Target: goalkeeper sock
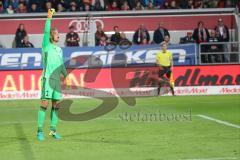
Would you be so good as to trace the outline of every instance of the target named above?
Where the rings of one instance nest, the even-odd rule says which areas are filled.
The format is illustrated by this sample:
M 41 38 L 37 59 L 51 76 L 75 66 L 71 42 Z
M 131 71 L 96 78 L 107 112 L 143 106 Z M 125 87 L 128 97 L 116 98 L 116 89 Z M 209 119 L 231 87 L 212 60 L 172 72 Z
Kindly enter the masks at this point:
M 50 130 L 55 131 L 56 131 L 56 126 L 58 122 L 58 109 L 53 107 L 52 106 L 51 115 L 51 119 Z
M 42 132 L 43 128 L 42 130 L 44 122 L 46 113 L 46 108 L 41 106 L 38 112 L 38 132 L 42 131 L 40 132 Z

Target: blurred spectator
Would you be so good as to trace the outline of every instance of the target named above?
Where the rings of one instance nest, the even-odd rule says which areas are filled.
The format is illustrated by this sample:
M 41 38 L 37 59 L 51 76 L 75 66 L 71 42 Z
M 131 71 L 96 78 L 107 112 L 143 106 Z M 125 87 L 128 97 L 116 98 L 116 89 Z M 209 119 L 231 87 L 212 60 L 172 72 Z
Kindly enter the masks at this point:
M 113 0 L 116 1 L 119 8 L 121 8 L 122 4 L 123 6 L 124 1 L 129 1 L 127 0 Z M 110 1 L 111 1 L 112 0 L 110 0 Z
M 179 7 L 183 9 L 189 9 L 188 6 L 189 0 L 180 0 L 179 3 Z
M 131 10 L 133 10 L 136 6 L 136 0 L 128 0 L 128 3 Z
M 28 0 L 18 0 L 18 4 L 23 3 L 26 7 Z
M 229 30 L 228 28 L 224 23 L 221 17 L 220 19 L 219 17 L 218 22 L 218 23 L 216 27 L 215 28 L 216 34 L 220 42 L 229 42 L 230 39 L 229 34 Z M 229 62 L 230 60 L 230 56 L 229 54 L 225 54 L 223 58 L 224 63 L 225 62 Z M 223 50 L 224 52 L 228 52 L 228 48 L 227 46 L 229 45 L 225 44 L 222 44 Z
M 8 8 L 9 6 L 10 4 L 13 10 L 17 9 L 18 5 L 18 0 L 5 0 L 4 3 L 4 8 Z
M 0 1 L 0 13 L 4 13 L 4 9 L 2 1 Z
M 114 32 L 115 32 L 111 37 L 111 41 L 117 43 L 115 44 L 119 44 L 121 40 L 121 35 L 119 31 L 119 27 L 118 26 L 114 26 Z
M 141 45 L 148 45 L 149 44 L 147 38 L 144 38 L 141 43 Z
M 45 6 L 44 11 L 47 12 L 49 8 L 50 10 L 52 7 L 52 3 L 49 1 L 48 0 L 45 4 Z
M 112 4 L 108 6 L 107 10 L 110 11 L 118 11 L 119 10 L 118 5 L 116 1 L 114 1 L 111 3 Z
M 160 22 L 157 29 L 154 31 L 153 38 L 153 42 L 157 44 L 159 44 L 164 41 L 164 38 L 167 34 L 170 38 L 170 35 L 167 29 L 165 28 L 164 27 L 162 22 Z
M 144 10 L 144 7 L 142 5 L 140 1 L 137 1 L 136 5 L 134 9 L 137 10 Z
M 106 34 L 105 34 L 103 30 L 101 25 L 98 25 L 97 28 L 97 30 L 95 34 L 95 45 L 98 46 L 100 45 L 100 41 L 102 37 L 105 37 L 106 41 L 108 38 Z
M 120 43 L 124 41 L 124 42 L 128 42 L 128 44 L 132 44 L 131 43 L 126 37 L 126 35 L 123 31 L 122 33 L 120 33 L 121 38 Z
M 65 10 L 65 9 L 62 3 L 58 3 L 57 8 L 57 12 L 64 12 Z
M 80 40 L 79 36 L 75 31 L 74 33 L 75 27 L 74 26 L 70 26 L 69 29 L 69 31 L 66 36 L 66 41 L 65 39 L 66 43 L 66 46 L 70 47 L 75 46 L 79 46 L 79 42 Z
M 69 7 L 70 2 L 75 1 L 77 0 L 52 0 L 56 2 L 54 4 L 55 6 L 53 7 L 56 7 L 56 4 L 57 6 L 60 2 L 62 5 L 65 9 L 66 11 Z
M 194 9 L 194 1 L 192 0 L 188 0 L 188 4 L 187 9 Z
M 222 44 L 216 44 L 216 42 L 219 42 L 219 38 L 216 35 L 216 34 L 215 30 L 211 30 L 211 32 L 209 40 L 209 42 L 212 44 L 208 45 L 207 49 L 208 47 L 208 52 L 222 52 Z M 206 62 L 208 63 L 212 63 L 221 62 L 223 61 L 223 57 L 225 56 L 218 54 L 209 54 L 204 56 L 206 57 L 204 58 L 207 58 Z
M 168 45 L 171 45 L 170 40 L 170 38 L 167 34 L 164 38 L 164 41 L 161 43 L 164 43 Z
M 16 11 L 16 13 L 27 13 L 27 9 L 25 4 L 23 3 L 19 3 L 18 7 Z
M 92 5 L 95 11 L 101 11 L 105 10 L 105 4 L 104 0 L 92 0 Z
M 155 0 L 153 1 L 154 5 L 155 7 L 156 5 L 156 8 L 160 9 L 163 4 L 164 4 L 165 0 Z
M 148 3 L 148 5 L 146 9 L 149 10 L 155 10 L 155 7 L 151 1 Z
M 217 8 L 218 4 L 218 0 L 205 0 L 203 6 L 205 8 Z
M 194 8 L 195 8 L 199 9 L 204 8 L 203 5 L 203 1 L 202 0 L 198 0 L 194 2 Z
M 225 8 L 231 8 L 235 7 L 232 2 L 232 0 L 226 0 L 225 4 Z
M 86 11 L 92 11 L 93 10 L 92 6 L 86 3 L 85 5 L 84 3 L 83 10 Z
M 76 1 L 75 3 L 74 1 L 70 3 L 70 7 L 69 11 L 72 12 L 76 12 L 78 7 L 77 6 Z
M 147 39 L 147 43 L 149 43 L 150 39 L 150 36 L 148 31 L 142 23 L 137 30 L 135 32 L 133 36 L 133 43 L 136 44 L 142 44 L 143 39 L 147 38 L 145 39 Z
M 9 5 L 7 9 L 6 8 L 6 13 L 9 14 L 13 14 L 14 12 L 14 10 L 12 6 L 13 5 Z
M 227 0 L 219 0 L 217 5 L 219 9 L 220 8 L 224 8 L 225 6 L 225 1 Z
M 99 41 L 98 45 L 96 46 L 106 46 L 107 44 L 107 38 L 104 36 L 102 36 Z
M 129 10 L 130 10 L 130 8 L 127 1 L 124 1 L 121 7 L 121 10 L 126 10 L 124 11 Z
M 201 21 L 198 22 L 198 27 L 195 29 L 194 30 L 193 34 L 193 38 L 195 41 L 195 42 L 199 44 L 199 43 L 208 42 L 209 38 L 209 34 L 208 29 L 207 30 L 204 26 L 204 23 Z
M 19 24 L 19 28 L 18 26 L 15 37 L 16 48 L 19 48 L 21 45 L 22 41 L 27 34 L 27 32 L 26 32 L 24 24 Z
M 175 0 L 173 0 L 170 2 L 170 6 L 169 9 L 178 9 L 177 5 Z
M 180 38 L 180 44 L 194 43 L 195 42 L 192 36 L 192 32 L 187 32 L 187 36 Z
M 92 4 L 92 0 L 82 0 L 83 4 L 91 5 Z
M 219 38 L 219 41 L 222 42 L 228 42 L 229 40 L 229 32 L 228 28 L 224 23 L 221 17 L 220 19 L 219 17 L 218 22 L 218 23 L 216 27 L 215 28 L 216 34 Z
M 34 48 L 34 46 L 29 40 L 29 39 L 28 35 L 25 35 L 22 41 L 22 42 L 19 47 L 22 48 Z
M 155 0 L 139 0 L 141 1 L 143 6 L 146 7 L 148 7 L 150 3 L 151 6 L 150 2 L 151 4 L 152 2 L 153 7 L 154 5 L 155 1 L 154 3 Z M 156 2 L 159 3 L 159 0 Z
M 204 23 L 201 21 L 199 21 L 198 24 L 198 28 L 194 29 L 193 36 L 193 38 L 197 44 L 204 43 L 208 42 L 209 40 L 210 34 L 209 36 L 208 28 L 207 30 L 204 26 Z M 200 50 L 201 54 L 202 53 L 207 51 L 207 45 L 201 45 Z M 201 55 L 202 63 L 206 63 L 208 62 L 207 59 L 206 55 L 202 54 L 204 55 Z
M 30 7 L 29 12 L 33 13 L 40 12 L 39 8 L 37 3 L 32 3 Z
M 216 34 L 215 30 L 211 30 L 209 40 L 208 42 L 213 42 L 211 43 L 218 42 L 219 42 L 219 39 Z M 215 49 L 219 47 L 217 47 L 212 47 L 209 49 L 213 50 L 217 50 Z M 219 50 L 219 49 L 218 48 L 218 50 Z
M 45 0 L 44 1 L 42 0 L 27 0 L 28 4 L 28 6 L 31 6 L 33 4 L 37 4 L 38 7 L 41 12 L 42 7 L 44 7 L 46 2 Z
M 85 4 L 80 3 L 82 4 L 77 4 L 78 8 L 77 10 L 80 11 L 84 11 L 85 10 L 84 6 L 85 8 Z
M 159 8 L 162 9 L 170 9 L 170 5 L 168 1 L 163 2 L 165 3 Z
M 211 0 L 213 1 L 209 0 L 211 5 L 213 5 L 208 7 L 209 8 L 213 7 L 214 8 L 218 8 L 218 4 L 219 0 Z

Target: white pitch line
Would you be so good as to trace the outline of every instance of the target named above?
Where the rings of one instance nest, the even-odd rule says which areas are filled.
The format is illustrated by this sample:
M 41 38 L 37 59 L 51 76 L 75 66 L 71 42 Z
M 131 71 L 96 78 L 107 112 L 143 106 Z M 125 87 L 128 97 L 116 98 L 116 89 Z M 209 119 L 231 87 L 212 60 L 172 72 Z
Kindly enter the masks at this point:
M 179 159 L 182 160 L 236 160 L 240 158 L 234 157 L 219 157 L 217 158 L 201 158 L 187 159 Z
M 220 124 L 224 124 L 224 125 L 236 128 L 240 129 L 240 126 L 235 124 L 230 123 L 225 121 L 220 120 L 204 115 L 197 115 L 197 116 L 202 118 L 205 119 L 210 120 L 216 122 Z

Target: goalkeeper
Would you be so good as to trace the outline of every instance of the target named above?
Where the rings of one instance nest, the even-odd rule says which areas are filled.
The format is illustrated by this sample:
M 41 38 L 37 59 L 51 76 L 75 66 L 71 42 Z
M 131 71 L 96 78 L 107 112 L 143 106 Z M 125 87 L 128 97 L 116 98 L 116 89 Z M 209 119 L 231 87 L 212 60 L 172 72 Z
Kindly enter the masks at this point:
M 173 63 L 173 57 L 171 52 L 167 50 L 167 43 L 163 42 L 161 45 L 162 50 L 161 51 L 157 53 L 156 60 L 156 62 L 159 67 L 159 77 L 165 80 L 164 75 L 166 74 L 167 77 L 169 82 L 170 88 L 173 96 L 174 94 L 174 83 L 172 71 Z M 161 84 L 160 84 L 158 88 L 158 95 L 160 94 Z
M 67 73 L 66 69 L 63 63 L 63 55 L 62 50 L 61 48 L 57 46 L 57 44 L 59 40 L 59 34 L 57 29 L 55 28 L 51 28 L 51 23 L 52 17 L 56 10 L 52 9 L 48 9 L 48 16 L 45 24 L 43 41 L 42 42 L 42 52 L 43 70 L 42 74 L 41 95 L 41 104 L 40 108 L 38 112 L 38 128 L 37 137 L 40 141 L 44 140 L 43 127 L 44 122 L 46 113 L 46 110 L 48 105 L 48 101 L 51 100 L 52 104 L 51 115 L 50 133 L 48 134 L 52 136 L 56 139 L 60 139 L 61 137 L 56 131 L 56 126 L 58 122 L 58 115 L 57 115 L 59 107 L 58 104 L 62 96 L 61 93 L 61 82 L 60 78 L 62 73 L 66 79 Z

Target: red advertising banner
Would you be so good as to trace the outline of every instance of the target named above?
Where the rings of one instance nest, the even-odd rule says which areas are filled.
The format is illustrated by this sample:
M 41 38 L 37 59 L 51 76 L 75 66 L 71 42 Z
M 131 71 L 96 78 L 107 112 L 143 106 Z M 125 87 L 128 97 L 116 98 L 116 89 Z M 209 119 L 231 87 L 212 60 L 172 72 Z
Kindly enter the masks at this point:
M 92 69 L 76 69 L 68 75 L 72 88 L 76 87 L 97 89 L 100 88 L 127 88 L 142 87 L 147 85 L 149 80 L 157 77 L 158 67 L 131 67 L 127 68 L 114 68 Z M 173 71 L 175 82 L 175 86 L 217 86 L 236 85 L 240 85 L 240 65 L 220 65 L 218 66 L 206 66 L 174 67 Z M 0 76 L 0 92 L 6 91 L 10 92 L 19 91 L 36 91 L 40 90 L 41 78 L 41 70 L 24 70 L 20 71 L 1 71 Z
M 169 30 L 192 30 L 197 27 L 198 21 L 203 21 L 208 29 L 213 29 L 217 24 L 217 19 L 222 18 L 225 25 L 227 25 L 229 29 L 234 29 L 236 23 L 233 15 L 178 15 L 174 16 L 172 15 L 166 16 L 162 16 L 127 16 L 105 17 L 94 17 L 91 22 L 97 25 L 101 25 L 104 31 L 113 31 L 113 26 L 118 24 L 120 31 L 133 31 L 137 29 L 140 24 L 145 24 L 146 28 L 150 31 L 154 31 L 157 27 L 160 22 L 163 22 L 164 27 L 165 27 Z M 45 21 L 45 19 L 2 19 L 0 22 L 1 29 L 0 34 L 15 34 L 17 28 L 20 23 L 24 23 L 28 34 L 42 34 Z M 84 32 L 86 29 L 86 18 L 81 18 L 77 17 L 75 18 L 57 18 L 53 20 L 53 26 L 57 28 L 60 33 L 67 33 L 69 25 L 74 25 L 76 29 L 75 32 Z M 128 23 L 131 22 L 131 25 Z

